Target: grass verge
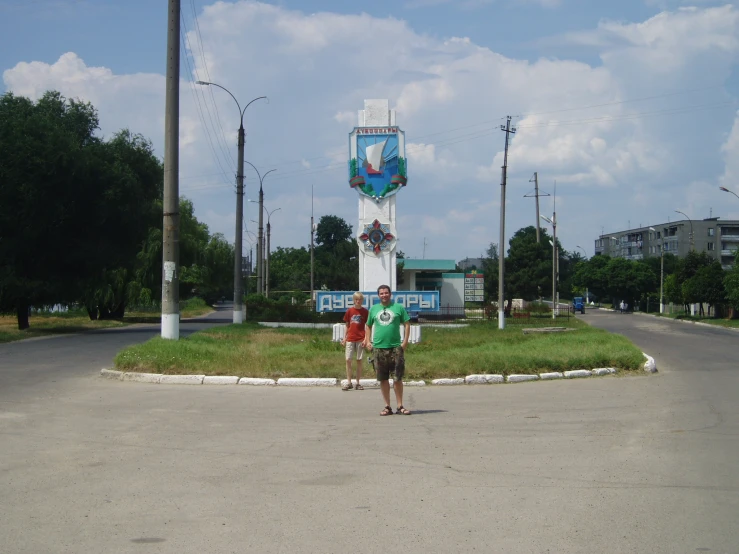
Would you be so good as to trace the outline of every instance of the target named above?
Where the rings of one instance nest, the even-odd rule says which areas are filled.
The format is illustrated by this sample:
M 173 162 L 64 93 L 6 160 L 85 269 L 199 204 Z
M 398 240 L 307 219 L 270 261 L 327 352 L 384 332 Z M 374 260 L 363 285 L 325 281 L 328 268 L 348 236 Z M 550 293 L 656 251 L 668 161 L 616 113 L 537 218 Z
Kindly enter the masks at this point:
M 133 311 L 127 312 L 123 319 L 91 321 L 85 311 L 77 310 L 63 313 L 44 313 L 34 314 L 29 318 L 30 328 L 22 331 L 17 329 L 17 320 L 15 316 L 5 315 L 0 315 L 0 343 L 9 342 L 37 337 L 64 334 L 72 334 L 97 329 L 120 327 L 136 323 L 160 323 L 161 319 L 160 313 Z M 200 297 L 181 302 L 181 318 L 188 318 L 195 317 L 208 313 L 214 309 L 203 301 Z
M 600 367 L 614 367 L 621 370 L 638 370 L 644 362 L 642 352 L 624 337 L 593 328 L 573 318 L 556 325 L 574 328 L 573 332 L 523 334 L 521 326 L 509 326 L 504 330 L 498 330 L 496 324 L 480 323 L 457 329 L 423 326 L 421 343 L 409 346 L 406 356 L 406 378 L 427 380 L 448 377 L 461 377 L 472 374 L 530 374 L 548 371 L 562 371 Z M 332 377 L 341 378 L 345 376 L 343 349 L 338 343 L 331 342 L 331 329 L 271 329 L 248 323 L 208 329 L 177 341 L 155 338 L 145 343 L 124 349 L 115 357 L 115 365 L 118 370 L 174 374 L 235 375 L 242 377 Z M 364 376 L 373 377 L 373 371 L 365 361 Z

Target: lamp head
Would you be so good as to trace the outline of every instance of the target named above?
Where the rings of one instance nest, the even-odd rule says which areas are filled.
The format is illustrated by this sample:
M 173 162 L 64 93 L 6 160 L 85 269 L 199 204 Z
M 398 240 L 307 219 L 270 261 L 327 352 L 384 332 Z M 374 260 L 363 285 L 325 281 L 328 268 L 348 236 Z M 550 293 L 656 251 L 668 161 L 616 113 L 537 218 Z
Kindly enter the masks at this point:
M 209 82 L 199 80 L 195 82 L 197 83 L 195 84 L 202 85 L 207 85 L 205 86 L 212 84 Z

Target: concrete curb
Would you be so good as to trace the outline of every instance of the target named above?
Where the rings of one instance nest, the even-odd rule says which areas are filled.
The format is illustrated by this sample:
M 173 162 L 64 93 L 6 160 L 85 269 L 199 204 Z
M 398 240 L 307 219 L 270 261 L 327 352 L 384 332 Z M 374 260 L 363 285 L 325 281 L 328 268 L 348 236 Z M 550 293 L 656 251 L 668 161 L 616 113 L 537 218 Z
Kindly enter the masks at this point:
M 173 384 L 236 385 L 309 387 L 333 387 L 348 384 L 346 379 L 340 380 L 333 378 L 281 378 L 277 380 L 272 379 L 228 376 L 180 375 L 169 375 L 146 373 L 124 372 L 105 368 L 100 371 L 100 377 L 116 380 L 160 384 Z M 584 369 L 561 372 L 548 372 L 537 374 L 516 374 L 505 376 L 498 374 L 480 374 L 470 375 L 463 378 L 449 378 L 435 379 L 430 382 L 432 386 L 482 385 L 489 384 L 514 383 L 542 380 L 574 379 L 595 376 L 615 375 L 618 371 L 614 368 L 595 368 L 591 370 Z M 643 352 L 646 360 L 643 371 L 650 373 L 657 373 L 656 363 L 653 357 Z M 379 382 L 374 379 L 360 379 L 360 383 L 364 388 L 379 389 Z M 403 382 L 406 387 L 427 387 L 425 380 Z M 393 386 L 393 379 L 388 382 Z

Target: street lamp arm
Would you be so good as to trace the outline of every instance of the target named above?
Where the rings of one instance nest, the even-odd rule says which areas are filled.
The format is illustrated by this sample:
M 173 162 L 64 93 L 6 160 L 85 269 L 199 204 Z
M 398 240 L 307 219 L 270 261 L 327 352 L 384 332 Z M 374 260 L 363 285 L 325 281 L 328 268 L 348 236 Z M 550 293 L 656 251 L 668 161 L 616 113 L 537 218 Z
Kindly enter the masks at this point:
M 262 96 L 255 98 L 248 103 L 241 112 L 241 116 L 243 121 L 243 116 L 246 110 L 249 106 L 252 103 L 258 100 L 263 99 L 267 99 L 267 97 L 265 96 Z
M 734 192 L 726 187 L 720 186 L 719 189 L 725 192 L 731 193 L 732 194 L 736 197 L 739 198 L 739 195 L 738 195 Z
M 237 105 L 240 115 L 242 118 L 242 126 L 243 124 L 243 112 L 238 101 L 232 93 L 226 88 L 216 83 L 205 81 L 196 81 L 196 84 L 203 85 L 211 86 L 215 86 L 225 91 L 233 98 Z
M 258 170 L 252 163 L 246 160 L 243 161 L 248 164 L 254 169 L 258 176 L 260 183 L 260 190 L 261 188 L 262 178 L 259 171 Z

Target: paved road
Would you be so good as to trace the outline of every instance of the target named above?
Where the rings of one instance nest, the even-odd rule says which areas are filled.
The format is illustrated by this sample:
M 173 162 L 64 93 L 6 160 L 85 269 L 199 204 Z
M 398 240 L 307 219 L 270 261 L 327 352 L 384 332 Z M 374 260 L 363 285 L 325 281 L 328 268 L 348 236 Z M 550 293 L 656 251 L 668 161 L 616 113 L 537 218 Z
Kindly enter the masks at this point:
M 584 319 L 627 335 L 658 359 L 660 374 L 509 385 L 413 389 L 405 402 L 415 415 L 380 418 L 380 392 L 211 386 L 166 386 L 106 381 L 96 377 L 104 354 L 79 362 L 71 378 L 59 370 L 56 383 L 44 378 L 0 393 L 0 551 L 11 553 L 122 552 L 192 553 L 213 552 L 410 552 L 582 553 L 605 552 L 738 552 L 739 488 L 736 393 L 739 382 L 729 354 L 739 335 L 639 317 L 588 311 Z M 67 367 L 71 348 L 61 348 L 36 361 L 43 368 Z M 0 346 L 0 375 L 17 374 L 5 354 L 18 346 Z M 26 370 L 41 372 L 33 361 L 40 342 L 25 344 Z

